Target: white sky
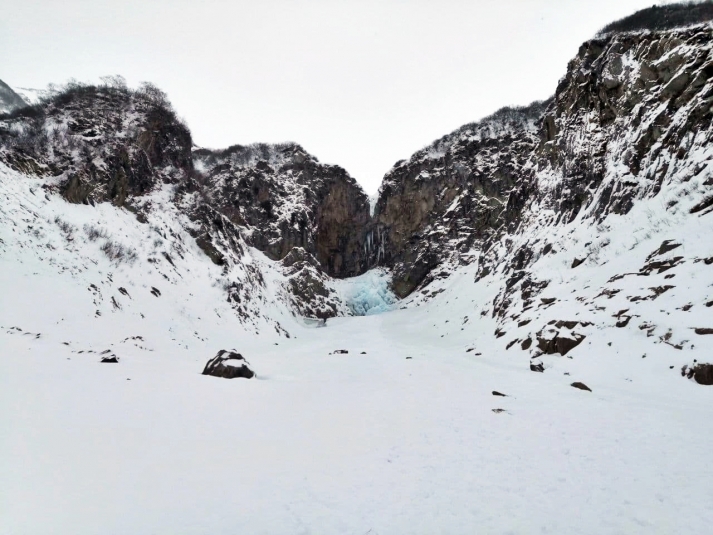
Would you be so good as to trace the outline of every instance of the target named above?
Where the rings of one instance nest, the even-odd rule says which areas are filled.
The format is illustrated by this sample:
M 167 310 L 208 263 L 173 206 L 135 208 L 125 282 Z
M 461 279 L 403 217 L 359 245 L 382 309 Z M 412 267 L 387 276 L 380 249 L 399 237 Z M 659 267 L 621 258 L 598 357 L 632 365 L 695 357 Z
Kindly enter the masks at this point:
M 0 0 L 0 78 L 11 86 L 39 88 L 71 78 L 91 82 L 106 74 L 122 74 L 132 86 L 147 79 L 166 91 L 178 112 L 187 121 L 197 145 L 218 148 L 238 143 L 296 141 L 322 161 L 342 165 L 372 194 L 392 164 L 463 124 L 478 119 L 503 106 L 523 104 L 550 96 L 580 44 L 607 23 L 651 4 L 654 0 L 279 0 L 226 1 L 210 0 Z

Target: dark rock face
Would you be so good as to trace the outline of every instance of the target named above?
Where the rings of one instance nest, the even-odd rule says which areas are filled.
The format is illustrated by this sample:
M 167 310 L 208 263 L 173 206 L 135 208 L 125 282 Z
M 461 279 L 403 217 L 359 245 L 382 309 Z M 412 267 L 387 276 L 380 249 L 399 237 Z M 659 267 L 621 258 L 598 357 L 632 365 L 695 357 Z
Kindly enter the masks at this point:
M 214 358 L 208 361 L 202 373 L 204 375 L 208 375 L 230 379 L 235 378 L 244 378 L 249 379 L 254 377 L 255 373 L 248 367 L 248 363 L 241 354 L 230 351 L 220 350 Z
M 543 142 L 534 154 L 535 175 L 552 174 L 563 178 L 545 187 L 539 186 L 533 198 L 556 210 L 559 221 L 571 221 L 582 208 L 599 221 L 608 215 L 628 213 L 636 199 L 656 195 L 675 165 L 662 166 L 656 161 L 667 153 L 681 160 L 681 142 L 689 133 L 708 130 L 711 123 L 709 96 L 705 84 L 713 73 L 713 62 L 709 54 L 713 32 L 707 26 L 699 28 L 656 33 L 612 34 L 583 44 L 557 89 L 554 101 L 545 114 L 543 122 L 553 124 L 554 136 L 549 136 L 544 124 L 542 131 Z M 622 161 L 626 167 L 614 174 L 607 166 L 607 161 Z M 688 118 L 681 122 L 672 120 L 680 110 Z
M 511 190 L 522 178 L 528 158 L 539 142 L 538 121 L 548 103 L 536 103 L 526 108 L 506 108 L 477 123 L 466 125 L 413 155 L 408 161 L 401 161 L 384 177 L 375 211 L 373 226 L 367 240 L 370 264 L 388 266 L 394 269 L 393 289 L 398 296 L 405 297 L 421 284 L 429 282 L 431 271 L 451 256 L 465 264 L 473 259 L 468 253 L 475 244 L 488 238 L 507 221 L 506 204 Z
M 362 274 L 367 266 L 365 247 L 366 230 L 370 220 L 368 198 L 356 181 L 343 169 L 337 166 L 322 164 L 298 145 L 289 143 L 280 145 L 233 146 L 222 151 L 194 150 L 195 161 L 202 174 L 203 194 L 211 205 L 236 224 L 246 228 L 248 242 L 275 260 L 282 260 L 293 248 L 301 248 L 314 256 L 329 276 L 344 277 Z

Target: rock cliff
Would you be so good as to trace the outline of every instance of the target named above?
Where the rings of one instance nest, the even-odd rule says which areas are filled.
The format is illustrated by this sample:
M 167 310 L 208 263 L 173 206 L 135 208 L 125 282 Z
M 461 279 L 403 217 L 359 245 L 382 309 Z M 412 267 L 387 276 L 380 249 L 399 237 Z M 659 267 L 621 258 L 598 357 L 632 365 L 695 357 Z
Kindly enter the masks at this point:
M 626 214 L 637 200 L 657 196 L 666 184 L 687 182 L 706 170 L 706 154 L 710 146 L 713 97 L 713 33 L 709 24 L 660 31 L 610 32 L 583 44 L 558 86 L 553 99 L 523 108 L 505 109 L 480 122 L 467 125 L 395 165 L 385 177 L 377 204 L 370 244 L 374 244 L 370 262 L 394 269 L 394 290 L 402 297 L 440 276 L 439 267 L 452 262 L 469 263 L 478 257 L 480 277 L 500 268 L 512 272 L 524 269 L 546 246 L 526 244 L 512 250 L 508 236 L 522 235 L 534 226 L 566 224 L 581 216 L 584 225 L 597 225 L 613 214 Z M 681 201 L 673 198 L 668 201 L 671 210 Z
M 471 262 L 473 248 L 496 232 L 505 222 L 505 207 L 511 192 L 523 179 L 527 164 L 540 140 L 540 119 L 549 102 L 538 102 L 524 108 L 506 108 L 479 122 L 466 125 L 419 151 L 406 161 L 399 161 L 385 177 L 376 206 L 373 227 L 369 235 L 370 259 L 373 263 L 390 267 L 394 270 L 393 286 L 398 296 L 405 297 L 421 284 L 427 284 L 434 269 L 452 256 L 462 263 Z
M 367 260 L 364 253 L 365 230 L 369 220 L 368 198 L 356 181 L 341 167 L 321 163 L 297 144 L 286 143 L 279 145 L 258 144 L 249 146 L 234 146 L 221 151 L 202 149 L 194 151 L 194 158 L 202 176 L 203 186 L 201 193 L 208 202 L 236 224 L 244 228 L 247 242 L 263 251 L 273 260 L 281 260 L 295 247 L 302 248 L 317 259 L 319 263 L 330 276 L 341 278 L 361 274 L 366 268 Z

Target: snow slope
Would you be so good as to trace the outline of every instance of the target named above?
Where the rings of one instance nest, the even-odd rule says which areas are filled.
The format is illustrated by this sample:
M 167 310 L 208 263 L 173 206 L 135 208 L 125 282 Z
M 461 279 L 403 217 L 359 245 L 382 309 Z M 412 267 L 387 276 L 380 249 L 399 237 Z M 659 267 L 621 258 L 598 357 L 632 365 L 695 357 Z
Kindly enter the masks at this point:
M 711 216 L 654 210 L 657 199 L 642 201 L 627 216 L 611 216 L 601 233 L 598 254 L 573 270 L 569 265 L 591 239 L 592 226 L 559 226 L 558 252 L 540 258 L 532 269 L 551 282 L 542 295 L 560 299 L 532 310 L 529 324 L 516 327 L 524 316 L 507 323 L 481 312 L 497 299 L 504 281 L 496 276 L 477 278 L 478 265 L 450 266 L 448 274 L 383 314 L 329 319 L 321 329 L 294 318 L 279 296 L 285 278 L 276 264 L 252 249 L 226 273 L 193 245 L 169 203 L 141 224 L 130 212 L 110 205 L 71 205 L 42 189 L 43 182 L 2 168 L 0 221 L 0 348 L 0 419 L 3 423 L 0 445 L 0 532 L 9 534 L 178 533 L 570 533 L 707 533 L 713 518 L 713 467 L 705 461 L 712 436 L 713 390 L 680 377 L 679 367 L 710 356 L 705 340 L 690 329 L 713 324 L 713 266 L 697 260 L 712 257 Z M 529 371 L 534 351 L 507 344 L 545 326 L 550 319 L 593 322 L 574 327 L 587 338 L 567 355 L 540 355 L 545 373 Z M 649 254 L 673 236 L 682 244 L 662 258 L 684 252 L 686 261 L 663 273 L 621 278 L 622 292 L 595 298 L 613 275 L 638 270 Z M 257 371 L 257 380 L 226 380 L 199 375 L 206 361 L 222 348 L 240 351 Z M 246 267 L 254 262 L 263 274 L 264 286 L 257 283 L 244 315 L 225 299 L 224 280 L 252 284 Z M 646 295 L 670 273 L 676 286 L 655 299 L 629 301 L 626 296 Z M 372 289 L 362 280 L 348 279 L 353 295 L 380 293 L 379 275 L 367 274 L 377 280 Z M 635 315 L 627 327 L 617 328 L 612 314 L 627 306 Z M 108 243 L 124 246 L 123 260 L 111 260 L 101 246 Z M 657 324 L 652 337 L 638 327 L 639 321 Z M 157 209 L 167 192 L 163 188 L 149 198 Z M 100 364 L 101 355 L 118 355 L 119 364 Z M 594 392 L 571 388 L 572 381 L 584 381 Z M 507 335 L 492 336 L 501 327 Z

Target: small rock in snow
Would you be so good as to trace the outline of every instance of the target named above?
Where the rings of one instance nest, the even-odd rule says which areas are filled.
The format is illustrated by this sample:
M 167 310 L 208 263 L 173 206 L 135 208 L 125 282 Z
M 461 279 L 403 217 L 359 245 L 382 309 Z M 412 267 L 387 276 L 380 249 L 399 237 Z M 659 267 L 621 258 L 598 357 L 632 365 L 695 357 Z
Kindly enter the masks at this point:
M 544 371 L 544 367 L 543 363 L 532 363 L 531 361 L 530 366 L 530 370 L 534 372 L 538 372 L 543 373 Z

